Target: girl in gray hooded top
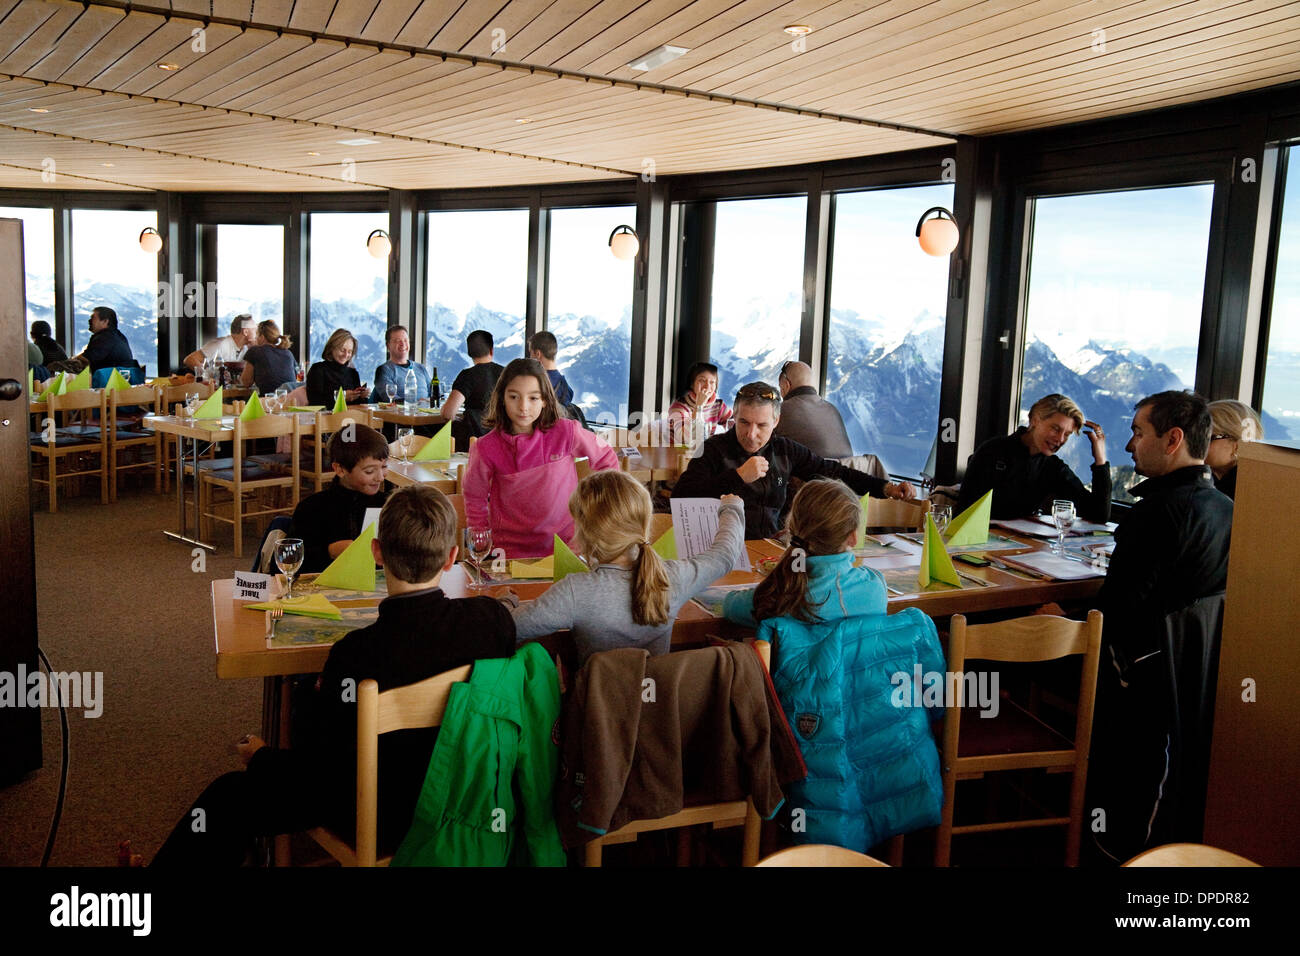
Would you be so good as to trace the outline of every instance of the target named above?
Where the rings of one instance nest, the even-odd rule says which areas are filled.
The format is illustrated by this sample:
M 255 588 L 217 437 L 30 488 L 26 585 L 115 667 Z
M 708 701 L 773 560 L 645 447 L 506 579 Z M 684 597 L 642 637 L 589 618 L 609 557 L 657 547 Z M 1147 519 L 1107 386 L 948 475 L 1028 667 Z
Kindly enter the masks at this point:
M 682 605 L 731 570 L 744 547 L 744 513 L 742 500 L 733 494 L 720 499 L 718 530 L 711 549 L 691 559 L 664 561 L 650 546 L 651 498 L 643 486 L 624 471 L 601 471 L 588 474 L 570 497 L 569 508 L 575 523 L 575 541 L 593 569 L 590 573 L 569 575 L 531 602 L 520 605 L 513 612 L 519 642 L 571 628 L 581 667 L 592 653 L 623 647 L 641 647 L 653 655 L 668 653 L 673 623 Z

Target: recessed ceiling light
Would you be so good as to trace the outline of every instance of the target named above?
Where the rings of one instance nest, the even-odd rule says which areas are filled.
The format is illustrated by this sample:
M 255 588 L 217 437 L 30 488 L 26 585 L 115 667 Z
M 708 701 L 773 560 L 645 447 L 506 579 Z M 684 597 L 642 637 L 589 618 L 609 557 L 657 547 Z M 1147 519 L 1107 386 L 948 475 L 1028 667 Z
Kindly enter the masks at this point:
M 361 146 L 377 144 L 379 141 L 367 138 L 356 138 L 352 139 L 338 141 L 339 145 L 352 146 Z
M 518 124 L 523 124 L 531 122 L 531 118 L 517 118 L 513 121 Z
M 320 152 L 316 151 L 309 151 L 308 150 L 307 155 L 312 156 L 320 156 L 321 154 Z
M 802 24 L 796 24 L 784 27 L 783 32 L 792 36 L 805 36 L 813 32 L 813 26 Z
M 100 163 L 101 167 L 110 168 L 114 167 L 115 164 L 110 162 L 105 163 Z
M 28 108 L 28 111 L 36 113 L 48 113 L 49 110 L 45 108 Z
M 157 64 L 158 68 L 165 71 L 175 71 L 180 69 L 179 64 L 167 62 Z
M 643 56 L 627 64 L 630 69 L 641 71 L 648 71 L 671 61 L 691 51 L 689 49 L 670 45 L 663 45 Z

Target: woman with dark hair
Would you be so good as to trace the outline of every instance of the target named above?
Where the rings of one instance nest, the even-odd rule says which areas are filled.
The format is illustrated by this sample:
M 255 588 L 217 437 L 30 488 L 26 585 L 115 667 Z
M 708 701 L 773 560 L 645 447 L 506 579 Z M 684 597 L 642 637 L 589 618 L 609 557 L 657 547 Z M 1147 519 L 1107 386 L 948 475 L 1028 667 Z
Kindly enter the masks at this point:
M 366 402 L 369 392 L 360 381 L 358 371 L 350 364 L 357 349 L 357 340 L 347 329 L 338 329 L 327 340 L 322 351 L 322 361 L 311 364 L 306 377 L 306 386 L 309 403 L 329 407 L 334 406 L 338 389 L 344 390 L 346 403 L 351 404 Z
M 717 366 L 707 362 L 697 362 L 689 368 L 687 379 L 690 385 L 687 391 L 670 406 L 667 419 L 670 444 L 684 444 L 690 437 L 691 423 L 698 420 L 709 425 L 709 437 L 718 429 L 727 427 L 732 422 L 732 410 L 717 395 L 719 376 Z
M 241 373 L 241 383 L 246 386 L 255 385 L 261 394 L 266 395 L 274 392 L 280 386 L 292 383 L 296 385 L 296 362 L 291 348 L 292 342 L 289 336 L 281 334 L 279 327 L 274 321 L 264 320 L 257 327 L 256 343 L 244 352 L 244 367 Z
M 552 555 L 556 533 L 568 543 L 574 536 L 574 522 L 567 505 L 578 483 L 575 458 L 588 457 L 592 472 L 619 468 L 614 449 L 562 413 L 544 367 L 537 360 L 520 358 L 508 363 L 491 394 L 483 424 L 491 430 L 473 444 L 463 486 L 467 527 L 491 527 L 494 547 L 502 548 L 510 558 Z
M 42 357 L 41 365 L 47 366 L 56 361 L 67 361 L 67 355 L 65 351 L 52 336 L 52 329 L 48 322 L 39 320 L 32 323 L 30 334 L 32 340 L 40 350 Z

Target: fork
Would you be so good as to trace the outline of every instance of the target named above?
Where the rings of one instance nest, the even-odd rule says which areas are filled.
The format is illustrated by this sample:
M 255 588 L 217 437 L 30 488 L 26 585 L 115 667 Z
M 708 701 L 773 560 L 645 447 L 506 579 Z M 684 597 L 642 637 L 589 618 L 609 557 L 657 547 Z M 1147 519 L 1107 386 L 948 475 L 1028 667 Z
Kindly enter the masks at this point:
M 284 610 L 280 607 L 275 607 L 267 610 L 269 630 L 268 640 L 273 640 L 275 636 L 276 624 L 284 615 Z

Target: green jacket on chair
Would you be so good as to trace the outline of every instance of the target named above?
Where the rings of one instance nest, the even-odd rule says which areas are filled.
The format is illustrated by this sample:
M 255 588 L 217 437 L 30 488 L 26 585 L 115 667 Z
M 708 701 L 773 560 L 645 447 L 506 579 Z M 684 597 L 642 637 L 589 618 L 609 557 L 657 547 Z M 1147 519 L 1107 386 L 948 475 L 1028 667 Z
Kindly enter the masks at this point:
M 512 658 L 476 661 L 468 682 L 453 685 L 411 828 L 394 856 L 393 866 L 565 866 L 566 860 L 553 814 L 553 794 L 560 752 L 553 736 L 560 712 L 558 676 L 548 653 L 538 644 L 524 644 Z

